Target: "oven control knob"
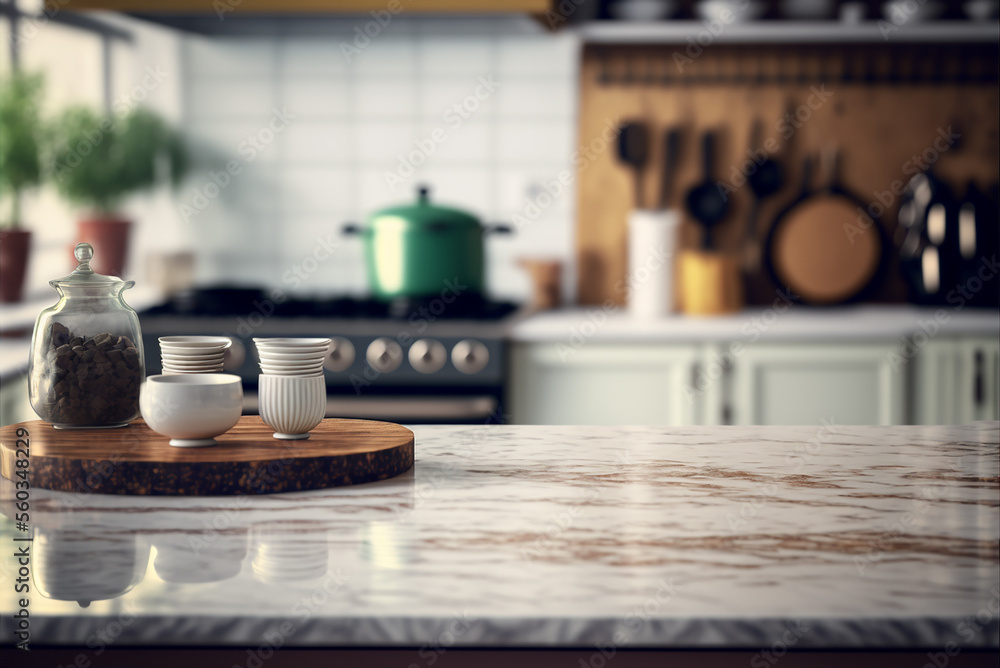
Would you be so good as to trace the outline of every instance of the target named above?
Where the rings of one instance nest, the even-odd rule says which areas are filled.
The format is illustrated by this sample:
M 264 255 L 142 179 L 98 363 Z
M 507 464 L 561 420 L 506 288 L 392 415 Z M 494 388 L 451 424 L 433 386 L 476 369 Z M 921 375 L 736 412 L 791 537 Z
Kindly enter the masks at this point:
M 409 360 L 412 367 L 419 372 L 429 374 L 436 372 L 444 366 L 448 358 L 447 350 L 442 343 L 433 339 L 420 339 L 412 344 L 409 349 Z
M 467 374 L 474 374 L 479 372 L 486 366 L 489 361 L 489 351 L 485 345 L 478 341 L 471 339 L 466 339 L 457 343 L 452 350 L 451 358 L 454 365 L 460 372 Z
M 232 343 L 231 346 L 224 351 L 223 364 L 224 371 L 238 371 L 243 365 L 246 360 L 246 348 L 242 341 L 233 337 L 229 337 Z
M 399 367 L 403 359 L 403 352 L 399 344 L 391 338 L 382 337 L 372 341 L 367 350 L 366 358 L 370 366 L 375 370 L 379 372 L 389 372 L 393 371 Z
M 324 362 L 324 367 L 331 372 L 341 372 L 349 368 L 353 363 L 356 357 L 356 351 L 354 346 L 351 341 L 343 337 L 332 337 L 332 342 L 327 356 Z

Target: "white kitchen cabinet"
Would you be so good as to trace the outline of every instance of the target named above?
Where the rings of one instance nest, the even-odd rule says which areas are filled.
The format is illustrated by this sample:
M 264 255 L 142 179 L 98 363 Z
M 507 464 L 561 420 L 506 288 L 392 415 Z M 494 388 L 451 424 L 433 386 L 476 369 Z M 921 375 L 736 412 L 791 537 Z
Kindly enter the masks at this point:
M 914 422 L 921 424 L 961 424 L 979 420 L 1000 420 L 1000 341 L 994 338 L 973 337 L 969 338 L 930 340 L 919 350 L 914 360 Z
M 905 421 L 905 396 L 907 365 L 893 365 L 891 356 L 896 350 L 896 344 L 887 342 L 878 344 L 812 344 L 804 345 L 760 344 L 746 345 L 736 358 L 732 370 L 731 393 L 722 400 L 731 404 L 732 424 L 789 425 L 820 424 L 824 421 L 835 424 L 899 424 Z
M 576 347 L 547 342 L 543 343 L 514 343 L 511 352 L 511 387 L 508 401 L 514 422 L 518 424 L 686 425 L 702 423 L 705 398 L 701 393 L 691 391 L 692 380 L 703 355 L 701 346 L 693 345 L 618 344 L 584 343 Z

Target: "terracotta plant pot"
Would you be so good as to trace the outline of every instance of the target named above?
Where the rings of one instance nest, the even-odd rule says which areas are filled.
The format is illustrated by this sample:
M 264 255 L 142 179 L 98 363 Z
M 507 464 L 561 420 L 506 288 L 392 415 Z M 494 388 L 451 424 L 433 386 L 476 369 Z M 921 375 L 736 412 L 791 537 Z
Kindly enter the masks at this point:
M 11 303 L 21 301 L 22 297 L 30 247 L 31 232 L 17 229 L 10 230 L 0 230 L 0 303 Z
M 127 262 L 128 250 L 131 222 L 123 219 L 106 218 L 82 219 L 78 224 L 78 238 L 77 243 L 84 242 L 91 244 L 94 249 L 94 257 L 91 265 L 94 271 L 101 274 L 113 276 L 122 276 Z M 78 263 L 74 257 L 71 265 L 75 267 Z

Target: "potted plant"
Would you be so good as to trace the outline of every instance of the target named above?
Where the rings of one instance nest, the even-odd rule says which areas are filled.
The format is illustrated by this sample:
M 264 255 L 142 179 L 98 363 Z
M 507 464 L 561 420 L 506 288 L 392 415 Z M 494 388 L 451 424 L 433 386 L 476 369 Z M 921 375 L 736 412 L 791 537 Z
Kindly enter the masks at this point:
M 150 188 L 156 184 L 160 168 L 168 160 L 171 179 L 176 185 L 186 168 L 186 159 L 180 139 L 159 117 L 147 110 L 136 109 L 123 115 L 100 115 L 84 107 L 74 107 L 65 111 L 52 127 L 51 176 L 59 192 L 68 200 L 87 209 L 87 214 L 79 221 L 77 242 L 88 242 L 95 248 L 93 267 L 98 273 L 121 276 L 125 267 L 131 222 L 120 213 L 119 207 L 126 196 Z
M 39 96 L 42 86 L 42 76 L 15 73 L 0 80 L 0 199 L 9 200 L 9 211 L 0 211 L 0 302 L 7 303 L 21 301 L 30 247 L 31 232 L 22 229 L 22 196 L 25 190 L 37 184 L 41 179 L 40 152 L 42 129 L 39 117 Z

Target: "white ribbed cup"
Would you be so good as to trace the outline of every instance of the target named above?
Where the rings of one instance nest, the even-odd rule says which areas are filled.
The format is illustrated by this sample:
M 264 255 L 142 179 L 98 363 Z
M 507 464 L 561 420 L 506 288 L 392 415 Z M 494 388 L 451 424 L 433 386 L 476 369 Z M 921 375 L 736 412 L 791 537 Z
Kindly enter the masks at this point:
M 310 430 L 319 424 L 325 416 L 326 408 L 326 378 L 321 374 L 309 377 L 261 374 L 259 378 L 258 391 L 259 413 L 264 423 L 275 430 L 274 437 L 278 439 L 295 440 L 308 438 Z

